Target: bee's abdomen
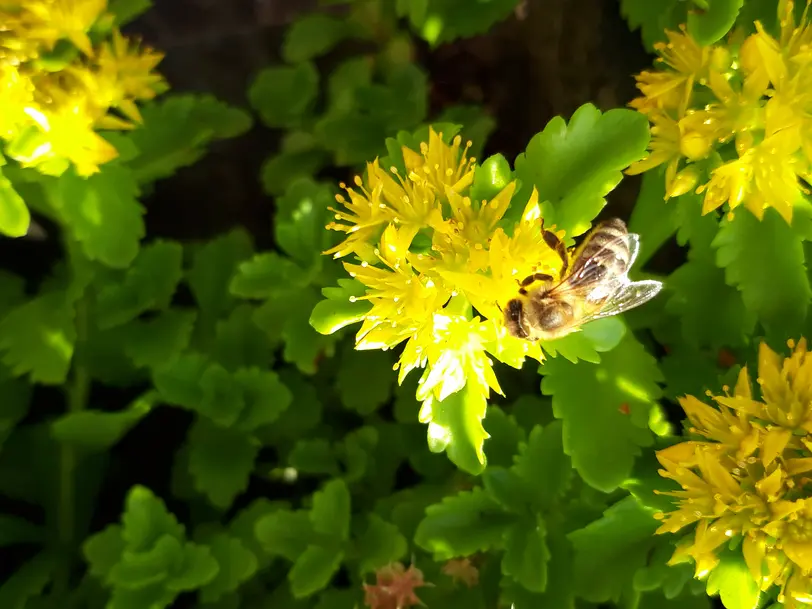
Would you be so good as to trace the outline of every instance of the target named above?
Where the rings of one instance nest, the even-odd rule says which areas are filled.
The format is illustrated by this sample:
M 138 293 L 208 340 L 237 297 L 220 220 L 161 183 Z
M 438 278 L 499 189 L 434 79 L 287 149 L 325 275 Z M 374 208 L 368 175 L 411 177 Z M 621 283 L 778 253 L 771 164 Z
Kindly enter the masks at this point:
M 577 273 L 582 270 L 586 262 L 592 259 L 592 263 L 588 271 L 594 280 L 598 280 L 611 273 L 621 273 L 626 271 L 630 260 L 630 252 L 628 242 L 624 237 L 628 232 L 625 223 L 619 219 L 611 219 L 599 223 L 586 238 L 577 258 L 573 264 L 572 273 Z

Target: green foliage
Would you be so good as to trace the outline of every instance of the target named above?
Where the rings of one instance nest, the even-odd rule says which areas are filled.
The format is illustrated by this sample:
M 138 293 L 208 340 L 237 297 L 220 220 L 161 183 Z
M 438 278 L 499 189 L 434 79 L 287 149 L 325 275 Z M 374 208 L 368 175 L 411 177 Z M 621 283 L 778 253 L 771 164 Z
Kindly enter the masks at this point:
M 603 355 L 597 364 L 582 362 L 574 364 L 561 358 L 550 359 L 542 368 L 542 393 L 553 396 L 553 414 L 564 421 L 564 451 L 573 458 L 573 465 L 586 482 L 603 491 L 609 492 L 617 488 L 630 473 L 636 456 L 640 454 L 641 448 L 651 444 L 652 437 L 648 427 L 650 410 L 663 393 L 658 384 L 663 379 L 655 360 L 632 335 L 627 335 L 615 349 Z
M 144 487 L 135 487 L 129 492 L 120 525 L 112 525 L 88 539 L 83 548 L 91 573 L 113 592 L 108 607 L 122 609 L 149 606 L 161 608 L 170 606 L 178 595 L 185 591 L 196 589 L 212 581 L 221 568 L 209 548 L 187 541 L 184 528 L 166 508 L 162 501 Z
M 526 9 L 546 18 L 545 8 L 508 0 L 330 0 L 325 11 L 303 12 L 285 28 L 276 63 L 259 68 L 247 88 L 247 103 L 261 125 L 274 130 L 257 179 L 267 196 L 268 226 L 228 227 L 199 241 L 171 236 L 195 233 L 150 222 L 156 183 L 198 163 L 211 145 L 247 134 L 255 117 L 206 93 L 174 93 L 138 105 L 143 121 L 128 131 L 102 133 L 120 155 L 86 178 L 53 162 L 35 171 L 19 161 L 36 150 L 37 137 L 22 138 L 0 151 L 0 229 L 20 275 L 0 269 L 0 547 L 10 550 L 0 591 L 0 608 L 155 609 L 181 605 L 206 609 L 391 609 L 395 603 L 374 601 L 379 579 L 412 565 L 424 583 L 414 593 L 427 608 L 473 609 L 708 609 L 713 595 L 728 609 L 778 608 L 776 588 L 760 592 L 744 560 L 738 535 L 719 547 L 720 562 L 702 581 L 692 561 L 671 563 L 677 546 L 694 538 L 656 533 L 679 485 L 662 474 L 658 453 L 688 438 L 673 419 L 675 399 L 727 391 L 744 363 L 757 378 L 757 348 L 762 339 L 777 348 L 809 328 L 811 214 L 807 200 L 796 202 L 792 224 L 769 209 L 760 221 L 742 207 L 732 216 L 701 212 L 701 194 L 691 192 L 665 202 L 663 169 L 646 171 L 628 226 L 642 244 L 632 275 L 661 279 L 666 288 L 655 300 L 624 315 L 596 320 L 561 338 L 541 342 L 542 366 L 524 365 L 527 344 L 498 334 L 483 339 L 505 396 L 486 397 L 471 380 L 443 399 L 418 402 L 419 374 L 397 383 L 398 349 L 357 351 L 348 326 L 362 322 L 372 306 L 365 287 L 325 254 L 342 237 L 330 230 L 340 180 L 350 183 L 373 160 L 409 179 L 402 147 L 419 150 L 432 126 L 448 143 L 459 134 L 475 163 L 468 214 L 516 180 L 517 190 L 499 227 L 509 235 L 535 188 L 546 227 L 565 231 L 567 247 L 595 223 L 626 168 L 646 155 L 651 133 L 642 113 L 584 103 L 568 120 L 555 116 L 512 163 L 486 139 L 512 131 L 489 114 L 499 96 L 486 88 L 482 106 L 446 99 L 448 84 L 429 80 L 456 51 L 470 47 L 449 42 L 486 33 Z M 720 41 L 738 24 L 751 31 L 755 18 L 776 33 L 775 0 L 621 0 L 621 12 L 649 49 L 681 24 L 703 45 Z M 133 21 L 152 5 L 149 0 L 110 0 L 107 15 L 86 33 L 92 39 Z M 35 64 L 53 70 L 79 51 L 65 38 Z M 40 221 L 48 227 L 47 245 L 33 255 L 36 271 L 17 252 L 32 253 Z M 393 195 L 384 187 L 368 196 L 388 201 Z M 422 253 L 431 256 L 433 243 L 420 234 Z M 48 258 L 60 244 L 62 259 Z
M 702 11 L 689 11 L 687 18 L 687 31 L 700 45 L 709 45 L 715 43 L 728 33 L 733 26 L 745 0 L 709 0 L 707 4 L 707 9 Z
M 29 229 L 30 223 L 30 213 L 22 198 L 15 189 L 10 180 L 0 173 L 0 232 L 9 237 L 20 237 L 26 235 Z M 0 156 L 0 166 L 5 165 L 5 160 Z
M 640 29 L 642 40 L 647 49 L 652 50 L 655 43 L 666 40 L 665 30 L 675 30 L 680 24 L 685 23 L 689 3 L 681 0 L 666 0 L 656 4 L 643 0 L 621 0 L 621 12 L 632 30 Z
M 542 132 L 533 137 L 525 150 L 515 161 L 516 177 L 523 181 L 519 200 L 511 203 L 515 214 L 520 214 L 523 208 L 521 201 L 529 199 L 532 189 L 537 188 L 546 223 L 566 232 L 568 238 L 584 233 L 605 204 L 604 196 L 620 182 L 623 169 L 644 156 L 649 140 L 648 124 L 645 116 L 631 110 L 614 109 L 602 114 L 594 105 L 586 104 L 577 109 L 568 123 L 559 116 L 551 120 Z
M 519 4 L 519 0 L 490 0 L 473 4 L 460 0 L 397 0 L 396 6 L 399 15 L 408 18 L 411 25 L 419 35 L 433 46 L 448 42 L 460 37 L 470 37 L 484 32 L 497 22 L 506 18 Z
M 724 221 L 713 244 L 716 249 L 718 265 L 725 270 L 726 282 L 740 290 L 745 308 L 755 314 L 768 333 L 779 337 L 791 336 L 806 318 L 812 291 L 806 269 L 802 239 L 783 220 L 775 211 L 769 209 L 761 222 L 749 213 L 737 213 L 733 220 Z

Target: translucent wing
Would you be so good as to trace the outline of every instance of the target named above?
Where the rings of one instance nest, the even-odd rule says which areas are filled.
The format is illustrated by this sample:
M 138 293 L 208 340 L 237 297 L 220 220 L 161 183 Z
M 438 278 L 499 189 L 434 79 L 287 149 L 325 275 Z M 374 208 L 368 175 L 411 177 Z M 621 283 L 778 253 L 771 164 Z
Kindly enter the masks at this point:
M 641 305 L 655 297 L 664 286 L 660 281 L 648 280 L 633 282 L 627 281 L 607 300 L 605 304 L 594 311 L 583 316 L 580 320 L 582 324 L 586 322 L 619 314 Z
M 571 272 L 562 282 L 550 290 L 551 294 L 561 295 L 576 292 L 585 298 L 592 300 L 599 300 L 622 288 L 628 281 L 625 272 L 612 277 L 605 277 L 603 266 L 608 257 L 616 257 L 616 251 L 615 245 L 622 243 L 628 248 L 629 254 L 626 271 L 632 266 L 639 252 L 639 235 L 632 233 L 626 233 L 606 243 L 590 257 L 583 261 L 575 260 Z

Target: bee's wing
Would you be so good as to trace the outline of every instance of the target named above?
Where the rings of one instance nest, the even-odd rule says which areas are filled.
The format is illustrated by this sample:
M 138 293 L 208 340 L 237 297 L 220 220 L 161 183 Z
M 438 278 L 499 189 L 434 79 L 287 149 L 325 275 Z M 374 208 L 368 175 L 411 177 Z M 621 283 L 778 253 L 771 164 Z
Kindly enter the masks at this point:
M 620 289 L 629 282 L 625 272 L 609 278 L 604 274 L 603 263 L 607 257 L 616 257 L 616 250 L 614 246 L 619 243 L 623 243 L 628 249 L 629 253 L 628 263 L 626 269 L 631 268 L 639 252 L 639 235 L 632 233 L 625 233 L 606 243 L 591 256 L 582 262 L 576 260 L 570 274 L 560 283 L 550 290 L 550 294 L 561 295 L 577 293 L 582 297 L 592 300 L 599 300 Z
M 646 280 L 633 282 L 627 281 L 600 307 L 582 317 L 581 323 L 616 315 L 636 307 L 654 298 L 663 289 L 663 284 L 655 280 Z

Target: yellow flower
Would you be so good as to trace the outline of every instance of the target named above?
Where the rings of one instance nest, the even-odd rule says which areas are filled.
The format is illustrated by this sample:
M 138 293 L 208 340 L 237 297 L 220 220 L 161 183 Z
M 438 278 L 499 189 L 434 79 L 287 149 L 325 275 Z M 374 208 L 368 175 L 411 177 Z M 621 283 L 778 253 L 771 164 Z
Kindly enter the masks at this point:
M 657 515 L 663 521 L 657 533 L 676 533 L 691 525 L 694 531 L 679 541 L 671 562 L 694 561 L 697 577 L 705 577 L 719 562 L 718 552 L 729 541 L 740 537 L 743 557 L 756 583 L 765 591 L 776 584 L 780 589 L 779 601 L 788 607 L 799 607 L 812 599 L 812 538 L 812 436 L 812 357 L 803 338 L 796 345 L 790 340 L 791 355 L 783 359 L 765 344 L 760 345 L 758 367 L 760 395 L 756 396 L 746 367 L 741 370 L 733 395 L 712 396 L 717 407 L 709 406 L 690 395 L 680 400 L 690 422 L 689 433 L 702 439 L 686 441 L 658 452 L 657 456 L 663 468 L 660 474 L 677 482 L 681 489 L 662 493 L 674 498 L 675 511 Z
M 502 323 L 501 307 L 517 293 L 519 281 L 536 272 L 545 272 L 556 278 L 561 270 L 562 260 L 544 241 L 538 195 L 534 190 L 521 218 L 512 225 L 505 225 L 505 215 L 517 186 L 510 183 L 489 201 L 471 201 L 474 166 L 458 136 L 449 144 L 431 128 L 427 142 L 420 143 L 420 154 L 406 147 L 402 149 L 407 175 L 401 177 L 393 167 L 386 172 L 376 160 L 368 163 L 365 178 L 355 178 L 356 188 L 345 188 L 349 197 L 337 196 L 336 220 L 327 227 L 348 234 L 341 244 L 325 252 L 339 258 L 354 254 L 359 262 L 344 262 L 345 270 L 365 287 L 363 299 L 372 303 L 356 336 L 356 349 L 388 349 L 406 341 L 398 362 L 399 382 L 414 368 L 424 368 L 417 397 L 426 403 L 442 400 L 467 386 L 487 398 L 491 390 L 501 392 L 488 354 L 517 367 L 526 356 L 542 360 L 540 346 L 507 335 Z
M 26 10 L 53 29 L 55 33 L 55 40 L 65 37 L 84 53 L 89 56 L 93 54 L 92 44 L 88 36 L 87 32 L 105 10 L 107 6 L 107 0 L 27 0 L 22 4 Z
M 99 167 L 117 156 L 117 150 L 97 133 L 96 129 L 128 129 L 141 118 L 135 102 L 152 98 L 166 88 L 164 81 L 154 70 L 163 56 L 148 49 L 141 51 L 116 30 L 112 31 L 110 40 L 102 40 L 95 49 L 88 33 L 94 26 L 103 25 L 98 31 L 110 26 L 106 0 L 7 0 L 0 4 L 0 86 L 1 100 L 0 137 L 9 144 L 5 152 L 22 164 L 36 167 L 47 173 L 63 170 L 69 160 L 81 175 L 95 174 Z M 69 53 L 59 53 L 60 57 L 47 57 L 59 41 L 69 41 L 82 53 L 68 63 Z M 123 117 L 109 112 L 116 109 Z
M 812 30 L 808 22 L 808 9 L 796 26 L 792 0 L 779 0 L 778 11 L 781 32 L 777 39 L 766 32 L 760 23 L 756 23 L 756 32 L 744 39 L 738 47 L 732 41 L 729 47 L 722 43 L 705 48 L 695 43 L 687 33 L 669 35 L 669 42 L 658 49 L 667 68 L 657 72 L 645 72 L 637 77 L 642 96 L 629 104 L 648 116 L 653 128 L 649 157 L 631 167 L 628 173 L 638 173 L 666 163 L 666 199 L 695 189 L 704 195 L 703 214 L 718 209 L 726 203 L 731 210 L 742 204 L 757 217 L 762 218 L 766 208 L 773 207 L 789 222 L 805 190 L 799 179 L 812 178 Z M 688 174 L 680 171 L 681 163 L 710 159 L 713 152 L 721 154 L 722 162 L 693 168 Z
M 153 71 L 163 58 L 163 54 L 148 48 L 141 50 L 136 45 L 130 46 L 129 41 L 117 30 L 113 30 L 112 41 L 102 44 L 91 66 L 76 66 L 71 71 L 83 84 L 88 93 L 97 105 L 103 108 L 117 108 L 131 121 L 137 123 L 141 122 L 141 115 L 134 101 L 152 99 L 167 88 L 163 77 Z M 101 128 L 115 129 L 130 128 L 132 124 L 105 113 L 98 121 Z
M 682 116 L 689 105 L 694 82 L 703 76 L 710 58 L 710 48 L 699 46 L 683 29 L 681 33 L 666 31 L 668 43 L 657 43 L 654 48 L 661 56 L 658 61 L 665 64 L 668 69 L 659 72 L 645 71 L 636 77 L 638 87 L 643 94 L 643 98 L 638 98 L 629 104 L 643 112 L 669 110 L 676 111 L 678 117 Z

